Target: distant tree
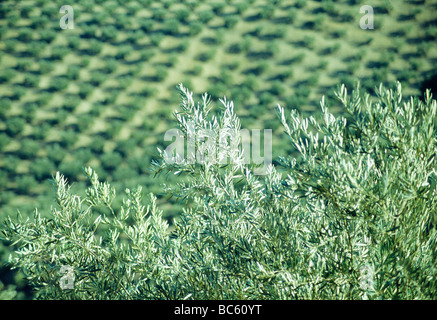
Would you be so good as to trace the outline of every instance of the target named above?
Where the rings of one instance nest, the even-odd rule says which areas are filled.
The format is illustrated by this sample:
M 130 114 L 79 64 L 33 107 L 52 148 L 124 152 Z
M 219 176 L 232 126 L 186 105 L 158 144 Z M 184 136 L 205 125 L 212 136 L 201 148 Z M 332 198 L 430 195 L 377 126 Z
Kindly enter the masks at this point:
M 293 63 L 298 64 L 296 63 L 300 63 L 305 59 L 306 55 L 306 54 L 302 52 L 297 54 L 293 57 Z
M 134 78 L 130 75 L 122 75 L 117 78 L 118 86 L 121 89 L 125 89 L 130 86 Z
M 59 143 L 53 143 L 55 144 L 51 144 L 46 147 L 46 154 L 48 159 L 52 161 L 55 165 L 59 165 L 60 162 L 64 159 L 66 155 L 66 151 L 65 149 L 61 147 Z
M 15 177 L 16 189 L 17 193 L 22 194 L 28 194 L 37 186 L 37 182 L 33 176 L 31 175 L 18 175 Z
M 197 60 L 204 62 L 210 61 L 215 55 L 216 53 L 217 52 L 215 48 L 209 48 L 209 49 L 203 52 L 199 53 L 196 57 Z
M 289 68 L 279 73 L 275 76 L 275 79 L 282 81 L 286 81 L 285 80 L 293 77 L 293 70 Z
M 125 122 L 128 121 L 132 120 L 136 113 L 134 109 L 130 107 L 130 104 L 125 105 L 125 104 L 121 105 L 117 105 L 116 108 L 116 109 L 118 112 L 118 118 Z
M 425 96 L 427 88 L 428 90 L 429 88 L 434 100 L 436 96 L 437 98 L 437 72 L 434 71 L 434 72 L 429 75 L 428 74 L 420 85 L 420 90 L 423 96 Z M 408 78 L 411 79 L 411 78 L 412 77 Z
M 61 91 L 66 89 L 70 83 L 69 79 L 67 77 L 63 76 L 56 76 L 58 77 L 53 77 L 50 82 L 49 89 L 52 91 Z
M 101 53 L 103 47 L 103 43 L 100 41 L 96 39 L 90 39 L 88 42 L 87 40 L 88 44 L 87 53 L 90 55 L 94 56 L 100 54 L 100 51 Z
M 307 79 L 307 84 L 312 87 L 316 86 L 319 80 L 320 74 L 317 72 L 313 72 Z
M 43 122 L 43 123 L 36 125 L 33 129 L 32 136 L 37 140 L 44 140 L 47 136 L 51 128 L 50 124 L 46 123 L 48 122 Z
M 67 39 L 67 44 L 70 49 L 76 50 L 80 48 L 81 40 L 79 36 L 74 34 L 75 35 L 69 35 Z
M 0 26 L 0 39 L 4 39 L 7 31 L 7 27 L 5 26 Z
M 139 24 L 139 28 L 146 33 L 148 33 L 153 30 L 154 22 L 152 19 L 140 19 Z
M 244 13 L 249 7 L 249 3 L 246 1 L 242 1 L 240 2 L 239 2 L 235 4 L 236 12 L 240 15 Z
M 20 147 L 17 151 L 17 153 L 20 157 L 24 159 L 28 159 L 35 158 L 37 153 L 38 152 L 40 148 L 40 144 L 36 141 L 32 139 L 28 138 L 23 138 L 20 143 Z
M 25 5 L 20 8 L 20 16 L 25 19 L 26 19 L 30 17 L 30 13 L 34 10 L 34 7 L 31 5 Z
M 152 18 L 157 21 L 161 22 L 165 19 L 166 15 L 166 10 L 163 8 L 159 7 L 152 9 Z
M 103 105 L 111 105 L 115 103 L 119 94 L 121 90 L 121 89 L 120 85 L 119 87 L 113 90 L 112 90 L 105 95 L 105 97 L 102 102 Z M 120 84 L 121 84 L 120 80 L 119 83 Z
M 118 32 L 114 25 L 107 25 L 103 27 L 102 26 L 100 38 L 103 42 L 114 41 L 117 37 Z
M 92 92 L 94 89 L 94 87 L 89 83 L 85 82 L 81 82 L 78 84 L 79 88 L 79 97 L 83 99 L 87 98 Z
M 296 88 L 295 89 L 295 95 L 301 97 L 307 98 L 310 95 L 311 91 L 310 87 L 309 87 L 306 85 L 301 85 Z
M 231 87 L 234 81 L 234 74 L 230 71 L 226 69 L 223 69 L 220 74 L 220 80 L 225 86 L 230 87 Z
M 275 10 L 275 6 L 271 4 L 270 4 L 263 6 L 260 12 L 261 18 L 266 19 L 270 19 L 274 16 Z
M 77 124 L 76 122 L 78 132 L 81 133 L 87 130 L 94 121 L 94 118 L 92 117 L 88 114 L 81 114 L 77 116 Z
M 25 42 L 29 42 L 32 40 L 34 32 L 33 31 L 33 30 L 27 27 L 23 28 L 18 31 L 17 39 L 20 41 Z
M 91 143 L 90 142 L 90 147 L 93 153 L 97 154 L 101 154 L 103 152 L 105 143 L 105 139 L 101 136 L 95 136 L 94 138 L 93 136 Z
M 122 157 L 127 157 L 133 154 L 135 150 L 137 144 L 135 140 L 133 139 L 126 139 L 118 141 L 114 150 L 115 151 L 119 153 Z
M 340 22 L 347 23 L 353 22 L 356 17 L 356 16 L 355 12 L 351 10 L 347 10 L 347 11 L 341 13 L 339 16 L 338 20 L 340 20 Z M 376 30 L 376 25 L 380 20 L 376 19 L 378 20 L 375 20 L 375 28 Z
M 69 130 L 63 131 L 60 134 L 60 144 L 62 148 L 68 149 L 72 147 L 76 142 L 78 138 L 78 133 L 71 129 L 67 129 Z
M 118 166 L 115 170 L 113 174 L 114 180 L 117 181 L 124 181 L 136 178 L 138 177 L 138 174 L 136 170 L 132 168 L 125 166 Z
M 10 143 L 11 139 L 8 135 L 2 132 L 0 132 L 0 151 L 3 151 L 6 146 Z
M 22 83 L 23 85 L 24 86 L 28 88 L 37 88 L 39 84 L 40 78 L 38 75 L 30 73 L 29 73 L 25 75 L 25 76 Z
M 145 34 L 141 29 L 137 29 L 137 30 L 128 31 L 126 40 L 129 44 L 138 45 L 141 41 L 141 40 L 145 38 Z
M 26 122 L 31 123 L 35 117 L 36 112 L 38 108 L 37 104 L 33 102 L 28 102 L 24 104 L 22 108 L 23 110 L 21 115 Z
M 94 86 L 100 86 L 107 78 L 107 76 L 103 73 L 99 71 L 96 71 L 92 73 L 90 79 L 90 83 Z
M 83 166 L 84 166 L 82 162 L 78 160 L 73 160 L 66 162 L 62 162 L 59 167 L 59 171 L 60 169 L 66 177 L 71 181 L 78 180 L 79 177 L 82 176 L 83 172 Z
M 327 60 L 323 59 L 321 60 L 320 61 L 318 67 L 319 69 L 324 70 L 327 68 L 328 64 L 329 64 Z
M 112 139 L 116 137 L 120 131 L 123 126 L 123 121 L 117 119 L 113 119 L 109 124 L 106 129 L 105 134 L 108 139 Z
M 21 160 L 20 158 L 15 155 L 11 154 L 4 156 L 3 164 L 3 168 L 9 173 L 14 174 L 16 169 L 18 166 Z M 1 146 L 0 149 L 1 151 Z
M 215 1 L 217 2 L 213 2 L 209 5 L 211 5 L 211 8 L 214 13 L 214 14 L 218 15 L 222 14 L 226 6 L 226 3 L 221 1 Z
M 114 26 L 119 30 L 127 30 L 131 26 L 132 20 L 133 19 L 129 18 L 126 14 L 122 13 L 119 13 L 114 15 Z
M 13 11 L 6 17 L 7 26 L 11 28 L 17 26 L 17 24 L 20 19 L 20 17 L 17 12 Z
M 265 106 L 269 106 L 273 102 L 275 97 L 270 93 L 271 92 L 266 91 L 264 92 L 263 92 L 258 96 L 259 102 L 261 105 Z
M 5 97 L 0 99 L 0 119 L 5 119 L 7 114 L 11 107 L 12 103 L 10 99 Z
M 7 69 L 0 70 L 0 83 L 6 83 L 12 81 L 12 79 L 16 76 L 16 72 L 14 69 L 10 68 L 5 68 Z
M 80 74 L 81 68 L 77 65 L 73 65 L 73 64 L 68 66 L 66 71 L 65 76 L 68 80 L 78 80 L 80 76 Z
M 150 40 L 152 45 L 158 47 L 162 41 L 164 37 L 163 33 L 161 32 L 155 32 L 157 33 L 152 33 L 150 36 Z
M 346 67 L 348 72 L 351 74 L 353 74 L 359 69 L 361 65 L 360 62 L 356 61 L 352 61 L 348 63 Z
M 40 15 L 35 15 L 30 18 L 30 27 L 33 29 L 39 30 L 43 28 L 48 24 L 49 20 L 46 16 Z
M 285 90 L 285 89 L 281 81 L 277 80 L 276 80 L 272 82 L 268 91 L 272 94 L 276 96 L 280 96 L 280 95 L 284 94 Z
M 307 0 L 297 0 L 295 3 L 295 7 L 298 8 L 304 8 L 307 4 Z
M 190 44 L 190 41 L 187 39 L 182 39 L 179 43 L 177 47 L 176 46 L 176 50 L 178 53 L 182 53 L 185 52 L 188 48 Z M 176 57 L 178 56 L 176 55 L 175 55 Z
M 168 73 L 167 69 L 166 67 L 161 65 L 157 65 L 155 68 L 155 77 L 156 81 L 162 81 L 167 77 Z
M 68 111 L 69 112 L 73 112 L 79 104 L 80 104 L 81 100 L 78 96 L 74 95 L 67 95 L 65 96 L 64 97 L 64 102 L 62 106 L 64 110 Z
M 42 59 L 38 62 L 39 66 L 39 73 L 45 75 L 49 73 L 54 69 L 54 65 L 52 61 Z
M 47 158 L 39 158 L 32 161 L 32 162 L 29 169 L 31 174 L 35 177 L 37 181 L 41 181 L 50 178 L 54 173 L 55 175 L 56 170 L 55 166 L 53 162 Z
M 105 105 L 103 104 L 103 100 L 102 102 L 98 102 L 94 103 L 92 107 L 88 112 L 88 117 L 91 118 L 99 117 L 105 109 Z
M 105 10 L 101 10 L 103 11 L 95 11 L 88 21 L 89 21 L 89 24 L 98 25 L 105 25 L 107 21 L 105 21 L 108 17 L 109 15 L 107 11 Z
M 169 18 L 163 21 L 163 33 L 169 35 L 174 36 L 178 34 L 179 32 L 179 22 L 177 19 L 173 18 Z
M 55 124 L 62 124 L 67 118 L 70 113 L 65 110 L 62 109 L 57 112 L 56 111 L 55 118 L 51 121 L 54 121 Z
M 41 9 L 41 14 L 44 15 L 50 19 L 54 19 L 58 18 L 59 12 L 59 8 L 55 6 L 43 6 Z
M 34 58 L 39 58 L 46 47 L 46 46 L 43 42 L 39 41 L 31 41 L 31 42 L 27 44 L 26 48 L 28 55 L 29 55 Z
M 85 68 L 88 67 L 88 66 L 90 62 L 90 61 L 89 57 L 85 56 L 84 55 L 80 62 L 80 64 L 79 64 L 81 68 Z
M 19 59 L 16 64 L 15 69 L 21 72 L 26 72 L 30 70 L 32 65 L 32 61 L 30 59 L 24 58 L 23 59 Z
M 198 21 L 194 20 L 189 23 L 189 34 L 193 36 L 197 35 L 198 34 L 202 31 L 203 25 L 200 21 Z
M 50 43 L 56 38 L 57 34 L 57 32 L 51 29 L 44 29 L 39 32 L 40 38 L 40 40 L 45 42 L 49 44 Z
M 105 64 L 102 70 L 104 73 L 109 74 L 115 72 L 117 69 L 119 64 L 118 63 L 116 59 L 112 58 L 107 58 L 109 59 L 105 59 Z
M 252 91 L 255 91 L 259 88 L 258 79 L 255 74 L 250 74 L 246 76 L 242 84 L 242 86 Z M 265 67 L 268 65 L 264 64 Z M 264 68 L 263 66 L 262 68 Z
M 261 75 L 263 73 L 267 70 L 268 67 L 268 63 L 266 61 L 262 61 L 258 63 L 257 63 L 253 69 L 251 69 L 252 73 L 257 76 Z
M 25 123 L 24 119 L 20 117 L 15 116 L 15 117 L 8 118 L 5 122 L 6 128 L 6 133 L 11 137 L 15 137 L 19 135 L 24 129 Z
M 217 99 L 219 97 L 223 97 L 226 91 L 227 91 L 227 87 L 222 83 L 218 82 L 220 83 L 213 84 L 208 87 L 207 91 L 211 98 Z
M 50 58 L 51 60 L 55 60 L 56 61 L 61 60 L 71 51 L 68 47 L 64 46 L 56 45 L 58 46 L 53 46 L 51 47 Z
M 9 97 L 11 100 L 16 101 L 20 100 L 27 92 L 26 88 L 25 88 L 21 86 L 14 86 L 12 89 L 12 93 Z
M 250 99 L 252 95 L 252 91 L 248 89 L 249 88 L 243 86 L 239 87 L 233 86 L 231 89 L 231 97 L 233 101 L 237 104 L 238 103 L 242 105 L 243 105 L 244 102 L 249 100 Z
M 229 15 L 231 16 L 226 16 L 224 20 L 224 26 L 228 29 L 233 29 L 236 25 L 240 19 L 239 18 L 238 16 L 234 15 Z
M 305 35 L 302 40 L 303 46 L 309 49 L 313 49 L 314 48 L 314 44 L 315 40 L 314 36 Z
M 339 15 L 339 11 L 337 7 L 335 5 L 334 1 L 330 0 L 326 0 L 322 1 L 322 7 L 321 7 L 324 13 L 325 13 L 332 17 L 336 17 Z
M 74 159 L 80 162 L 84 165 L 88 163 L 93 157 L 93 153 L 91 149 L 86 147 L 82 148 L 80 148 L 74 151 L 73 155 Z
M 127 59 L 125 58 L 130 55 L 132 51 L 132 47 L 129 45 L 124 45 L 119 47 L 115 55 L 115 58 L 119 60 Z
M 102 167 L 106 170 L 111 171 L 115 169 L 121 164 L 122 160 L 122 156 L 117 152 L 107 152 L 102 155 L 100 159 L 101 161 Z
M 210 10 L 203 10 L 198 13 L 198 20 L 202 22 L 203 24 L 207 24 L 209 21 L 213 19 L 215 15 L 213 14 L 215 13 Z
M 185 23 L 187 22 L 191 12 L 190 10 L 186 8 L 183 8 L 176 11 L 175 12 L 175 16 L 181 23 Z
M 16 47 L 19 42 L 15 39 L 7 39 L 5 40 L 4 41 L 4 47 L 5 45 L 4 51 L 9 53 L 11 54 L 16 52 Z
M 2 19 L 6 18 L 9 13 L 10 12 L 12 8 L 5 3 L 0 3 L 0 18 Z
M 53 96 L 54 95 L 50 92 L 45 91 L 47 92 L 42 92 L 35 101 L 35 102 L 39 108 L 46 106 L 51 100 Z

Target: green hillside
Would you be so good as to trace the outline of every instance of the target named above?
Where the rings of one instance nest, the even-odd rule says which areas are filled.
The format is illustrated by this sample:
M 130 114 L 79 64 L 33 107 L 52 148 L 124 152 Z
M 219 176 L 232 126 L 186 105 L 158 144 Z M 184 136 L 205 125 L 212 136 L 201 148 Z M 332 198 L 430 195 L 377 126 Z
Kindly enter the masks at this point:
M 351 89 L 358 80 L 362 88 L 371 92 L 378 83 L 390 85 L 396 80 L 402 83 L 404 96 L 422 96 L 421 84 L 434 74 L 437 61 L 437 0 L 371 1 L 350 0 L 328 1 L 297 0 L 293 1 L 241 0 L 216 1 L 82 0 L 74 2 L 74 29 L 60 29 L 62 1 L 3 1 L 0 5 L 0 219 L 18 214 L 30 215 L 36 207 L 44 216 L 54 203 L 50 177 L 59 170 L 73 183 L 73 190 L 80 193 L 88 183 L 81 168 L 91 165 L 102 180 L 108 180 L 118 191 L 141 184 L 145 193 L 161 191 L 161 183 L 174 183 L 175 177 L 154 177 L 149 169 L 151 161 L 158 157 L 157 148 L 165 148 L 164 133 L 175 124 L 172 114 L 180 102 L 176 89 L 177 84 L 182 83 L 197 94 L 208 92 L 215 100 L 224 96 L 233 101 L 244 128 L 268 128 L 274 130 L 274 156 L 291 153 L 292 149 L 274 112 L 276 104 L 299 109 L 303 114 L 312 115 L 319 112 L 319 102 L 322 96 L 335 106 L 334 90 L 341 82 Z M 360 29 L 360 7 L 368 4 L 374 8 L 374 29 Z M 173 199 L 158 196 L 158 202 L 168 218 L 178 214 L 182 206 Z M 24 283 L 4 267 L 0 279 L 7 286 L 16 283 L 22 289 Z M 9 247 L 0 244 L 1 261 L 7 260 Z M 117 197 L 113 204 L 114 208 L 120 208 L 122 198 Z M 24 292 L 15 297 L 24 298 Z

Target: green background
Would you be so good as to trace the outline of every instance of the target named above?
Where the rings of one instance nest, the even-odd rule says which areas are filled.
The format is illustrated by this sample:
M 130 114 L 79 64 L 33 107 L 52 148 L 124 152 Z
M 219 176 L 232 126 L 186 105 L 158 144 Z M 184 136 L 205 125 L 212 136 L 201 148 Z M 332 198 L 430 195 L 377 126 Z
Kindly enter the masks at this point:
M 241 117 L 243 129 L 274 129 L 273 156 L 292 152 L 274 112 L 277 104 L 309 114 L 318 113 L 320 97 L 325 96 L 336 112 L 333 91 L 340 82 L 352 89 L 356 80 L 370 93 L 381 82 L 390 86 L 398 79 L 402 83 L 404 96 L 421 95 L 421 84 L 433 75 L 437 59 L 437 1 L 266 1 L 262 0 L 248 1 L 112 1 L 82 0 L 70 4 L 74 10 L 74 29 L 61 29 L 59 22 L 63 14 L 58 11 L 65 1 L 3 1 L 0 5 L 0 219 L 16 215 L 18 209 L 24 215 L 30 215 L 36 207 L 44 214 L 48 214 L 54 202 L 50 178 L 54 172 L 60 171 L 67 176 L 75 192 L 82 193 L 87 182 L 82 173 L 82 166 L 92 166 L 103 180 L 108 180 L 116 188 L 119 195 L 113 205 L 117 209 L 121 204 L 123 189 L 141 184 L 146 192 L 160 193 L 162 182 L 171 183 L 176 180 L 171 177 L 154 178 L 149 169 L 151 160 L 157 159 L 157 147 L 165 148 L 164 132 L 176 125 L 172 115 L 180 102 L 175 86 L 181 82 L 197 94 L 208 92 L 216 100 L 224 96 L 234 101 L 236 113 Z M 0 298 L 29 298 L 19 274 L 11 273 L 5 265 L 0 271 L 0 292 L 18 285 L 19 295 L 5 294 Z M 374 30 L 360 29 L 360 8 L 368 4 L 374 9 Z M 181 210 L 181 205 L 164 196 L 160 196 L 160 205 L 169 219 Z M 6 243 L 0 245 L 2 262 L 6 261 L 10 249 Z

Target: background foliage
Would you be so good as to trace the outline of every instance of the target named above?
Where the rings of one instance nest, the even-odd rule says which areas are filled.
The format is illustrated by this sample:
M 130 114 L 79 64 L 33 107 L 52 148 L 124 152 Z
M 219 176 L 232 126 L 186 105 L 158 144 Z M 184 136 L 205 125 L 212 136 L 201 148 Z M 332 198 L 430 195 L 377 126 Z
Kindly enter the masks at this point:
M 64 177 L 57 172 L 53 182 L 57 203 L 49 218 L 43 218 L 36 210 L 33 220 L 19 218 L 18 223 L 9 218 L 3 231 L 6 239 L 18 247 L 11 264 L 21 269 L 36 290 L 36 298 L 69 299 L 379 299 L 435 299 L 437 294 L 436 267 L 437 231 L 437 120 L 437 103 L 427 94 L 424 102 L 413 98 L 403 102 L 401 86 L 398 82 L 393 90 L 387 90 L 380 86 L 377 92 L 379 101 L 371 103 L 369 95 L 361 95 L 358 88 L 349 96 L 343 84 L 336 93 L 348 117 L 335 117 L 321 99 L 322 118 L 318 123 L 314 117 L 302 118 L 294 108 L 288 117 L 283 107 L 278 106 L 278 114 L 292 145 L 299 151 L 301 157 L 280 157 L 278 165 L 284 167 L 283 173 L 271 164 L 265 176 L 253 175 L 254 164 L 244 164 L 243 150 L 215 147 L 231 160 L 226 164 L 215 162 L 195 163 L 170 161 L 169 155 L 162 153 L 163 160 L 154 164 L 156 174 L 168 173 L 188 178 L 166 189 L 167 193 L 184 200 L 189 204 L 175 220 L 173 231 L 156 206 L 156 198 L 152 194 L 146 203 L 141 198 L 141 187 L 132 191 L 127 189 L 121 211 L 114 211 L 111 206 L 116 192 L 109 184 L 100 182 L 96 173 L 90 168 L 84 169 L 90 183 L 84 199 L 72 193 Z M 187 138 L 190 119 L 198 130 L 211 127 L 216 135 L 224 133 L 236 139 L 241 126 L 231 101 L 221 100 L 223 110 L 218 117 L 208 115 L 210 100 L 206 97 L 196 105 L 191 92 L 180 86 L 183 99 L 180 112 L 176 113 L 180 128 Z M 73 267 L 75 276 L 73 289 L 60 289 L 59 270 L 64 264 Z M 372 269 L 371 285 L 363 286 L 363 267 Z M 204 142 L 197 140 L 195 150 L 202 150 Z M 107 213 L 97 210 L 97 206 L 103 206 Z
M 173 88 L 181 82 L 199 92 L 207 91 L 215 99 L 225 96 L 234 101 L 244 128 L 270 128 L 275 130 L 273 150 L 276 156 L 295 152 L 281 133 L 282 129 L 273 112 L 276 104 L 299 109 L 302 114 L 318 116 L 318 100 L 323 94 L 328 102 L 334 99 L 333 88 L 340 82 L 350 89 L 358 78 L 362 87 L 375 98 L 373 87 L 381 82 L 387 85 L 399 79 L 404 85 L 404 95 L 422 96 L 424 82 L 431 78 L 437 55 L 436 38 L 435 1 L 319 1 L 306 0 L 290 1 L 160 1 L 140 0 L 76 1 L 74 5 L 75 29 L 62 31 L 59 26 L 61 1 L 27 1 L 2 1 L 0 8 L 0 218 L 15 217 L 18 209 L 24 217 L 31 216 L 36 206 L 44 217 L 48 215 L 53 204 L 49 177 L 59 170 L 68 178 L 74 192 L 83 197 L 87 182 L 81 167 L 92 166 L 102 180 L 110 182 L 117 191 L 111 207 L 118 212 L 122 207 L 124 189 L 143 185 L 143 198 L 150 192 L 155 193 L 169 223 L 184 208 L 179 203 L 162 195 L 160 185 L 164 181 L 171 185 L 177 181 L 173 176 L 153 178 L 148 164 L 159 158 L 155 147 L 164 147 L 163 133 L 172 126 L 171 115 L 178 100 Z M 6 288 L 18 289 L 18 298 L 30 297 L 23 281 L 23 274 L 13 273 L 5 266 L 0 269 L 0 279 Z M 373 5 L 375 12 L 375 30 L 361 30 L 359 7 L 364 4 Z M 1 242 L 0 251 L 2 262 L 6 261 L 10 249 Z M 343 111 L 334 104 L 331 112 L 336 115 Z M 14 297 L 14 293 L 7 293 L 5 297 Z

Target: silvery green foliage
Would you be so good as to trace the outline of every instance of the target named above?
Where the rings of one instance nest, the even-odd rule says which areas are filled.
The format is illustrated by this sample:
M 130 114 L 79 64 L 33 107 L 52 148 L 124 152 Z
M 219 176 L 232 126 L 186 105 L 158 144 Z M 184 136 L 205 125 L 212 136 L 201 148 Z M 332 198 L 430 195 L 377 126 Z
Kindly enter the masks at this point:
M 13 266 L 21 269 L 29 281 L 36 288 L 36 297 L 42 299 L 115 299 L 152 298 L 159 297 L 152 286 L 160 258 L 160 246 L 167 247 L 168 237 L 168 223 L 162 219 L 161 214 L 156 207 L 156 198 L 151 194 L 145 205 L 141 197 L 141 187 L 134 191 L 126 190 L 126 197 L 120 212 L 115 213 L 111 207 L 111 203 L 115 196 L 115 190 L 107 183 L 100 182 L 95 172 L 89 167 L 84 170 L 92 185 L 86 190 L 86 198 L 82 199 L 76 195 L 72 194 L 65 178 L 58 172 L 52 181 L 56 194 L 57 206 L 52 209 L 50 218 L 44 218 L 36 209 L 33 220 L 20 218 L 17 222 L 9 218 L 3 231 L 8 238 L 18 235 L 14 244 L 20 246 L 10 261 Z M 96 215 L 93 210 L 98 207 L 107 209 L 105 214 Z M 65 268 L 70 273 L 63 273 Z
M 424 102 L 412 98 L 404 103 L 400 82 L 394 90 L 387 90 L 380 86 L 376 91 L 378 99 L 372 104 L 369 95 L 361 96 L 358 88 L 349 96 L 345 87 L 341 86 L 336 94 L 349 117 L 334 117 L 328 110 L 323 98 L 321 104 L 323 118 L 318 122 L 313 119 L 303 119 L 293 110 L 290 116 L 291 120 L 288 124 L 283 107 L 278 108 L 280 118 L 293 145 L 300 151 L 303 161 L 281 160 L 290 169 L 283 192 L 288 198 L 299 197 L 297 207 L 306 209 L 307 220 L 305 224 L 309 231 L 302 241 L 306 246 L 312 270 L 321 270 L 309 275 L 310 279 L 323 279 L 311 296 L 315 297 L 366 298 L 398 299 L 435 298 L 437 294 L 436 269 L 437 176 L 436 155 L 437 151 L 436 104 L 428 92 Z M 357 285 L 358 268 L 371 265 L 375 278 L 373 291 L 363 293 Z M 315 134 L 308 130 L 309 123 L 315 127 Z
M 329 112 L 325 100 L 321 101 L 322 116 L 320 120 L 303 118 L 294 110 L 288 112 L 278 105 L 278 116 L 299 156 L 279 159 L 281 167 L 270 165 L 265 176 L 254 175 L 255 166 L 242 161 L 243 150 L 222 145 L 217 146 L 220 156 L 233 160 L 228 163 L 212 162 L 174 161 L 164 151 L 162 161 L 154 164 L 155 173 L 181 175 L 181 183 L 174 187 L 165 187 L 166 192 L 185 201 L 187 205 L 170 229 L 156 206 L 156 199 L 152 194 L 145 205 L 141 197 L 141 189 L 127 192 L 122 211 L 114 212 L 110 207 L 115 191 L 106 183 L 101 183 L 91 168 L 85 169 L 91 183 L 84 200 L 70 193 L 65 179 L 58 173 L 53 179 L 58 203 L 50 218 L 43 219 L 36 211 L 34 220 L 14 222 L 11 218 L 3 229 L 5 235 L 19 246 L 11 261 L 14 266 L 22 269 L 36 289 L 39 298 L 162 299 L 435 299 L 437 295 L 436 270 L 437 155 L 436 103 L 428 94 L 423 102 L 413 98 L 403 102 L 401 87 L 398 82 L 393 90 L 378 88 L 376 101 L 360 93 L 358 87 L 350 96 L 342 85 L 336 94 L 348 117 L 336 117 Z M 222 113 L 217 117 L 209 114 L 210 102 L 206 94 L 196 105 L 190 92 L 180 85 L 182 98 L 181 111 L 175 113 L 180 130 L 188 142 L 191 129 L 211 129 L 218 134 L 220 130 L 228 132 L 229 137 L 237 139 L 240 125 L 231 102 L 222 99 Z M 72 266 L 74 274 L 74 289 L 61 289 L 59 269 L 64 265 Z M 93 209 L 97 206 L 107 207 L 108 213 L 96 216 Z M 196 141 L 195 150 L 208 153 L 200 141 Z

